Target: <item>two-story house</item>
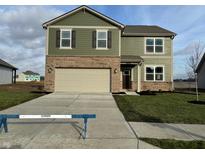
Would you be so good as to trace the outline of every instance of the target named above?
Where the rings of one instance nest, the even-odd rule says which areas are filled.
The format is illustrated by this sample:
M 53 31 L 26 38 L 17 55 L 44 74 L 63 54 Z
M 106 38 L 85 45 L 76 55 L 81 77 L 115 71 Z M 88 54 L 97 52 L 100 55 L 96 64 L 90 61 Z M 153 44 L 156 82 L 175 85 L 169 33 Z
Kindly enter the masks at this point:
M 151 26 L 135 25 L 129 26 L 118 22 L 86 6 L 80 6 L 80 7 L 44 23 L 43 26 L 46 32 L 46 55 L 45 88 L 48 91 L 90 92 L 118 92 L 128 90 L 134 91 L 155 90 L 161 90 L 168 91 L 172 90 L 173 78 L 173 43 L 172 45 L 173 40 L 176 35 L 175 33 L 158 26 Z
M 23 72 L 19 74 L 18 73 L 17 80 L 19 82 L 23 82 L 38 81 L 39 83 L 40 79 L 40 74 L 32 71 L 27 71 Z

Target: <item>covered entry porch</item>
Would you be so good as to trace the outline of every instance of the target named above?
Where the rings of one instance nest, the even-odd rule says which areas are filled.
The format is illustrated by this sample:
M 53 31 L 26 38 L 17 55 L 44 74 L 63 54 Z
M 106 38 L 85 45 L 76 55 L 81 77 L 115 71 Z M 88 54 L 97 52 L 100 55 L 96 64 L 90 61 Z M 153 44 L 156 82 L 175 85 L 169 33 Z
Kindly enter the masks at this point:
M 122 55 L 121 58 L 121 91 L 135 91 L 140 92 L 141 90 L 141 66 L 143 62 L 143 60 L 140 56 L 126 55 Z

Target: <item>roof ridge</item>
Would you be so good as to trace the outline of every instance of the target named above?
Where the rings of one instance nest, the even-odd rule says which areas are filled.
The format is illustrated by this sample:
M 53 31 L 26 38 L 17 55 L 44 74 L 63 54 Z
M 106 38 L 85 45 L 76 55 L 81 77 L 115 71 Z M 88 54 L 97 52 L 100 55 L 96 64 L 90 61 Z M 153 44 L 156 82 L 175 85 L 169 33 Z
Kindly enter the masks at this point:
M 103 19 L 108 21 L 106 22 L 109 22 L 119 27 L 124 28 L 124 24 L 123 24 L 120 22 L 100 12 L 99 12 L 96 10 L 86 5 L 82 5 L 78 7 L 67 12 L 52 19 L 47 21 L 42 24 L 43 28 L 45 28 L 50 24 L 54 23 L 56 21 L 66 17 L 66 16 L 70 16 L 69 15 L 74 13 L 77 12 L 82 9 L 86 9 L 90 12 L 102 18 L 105 18 Z

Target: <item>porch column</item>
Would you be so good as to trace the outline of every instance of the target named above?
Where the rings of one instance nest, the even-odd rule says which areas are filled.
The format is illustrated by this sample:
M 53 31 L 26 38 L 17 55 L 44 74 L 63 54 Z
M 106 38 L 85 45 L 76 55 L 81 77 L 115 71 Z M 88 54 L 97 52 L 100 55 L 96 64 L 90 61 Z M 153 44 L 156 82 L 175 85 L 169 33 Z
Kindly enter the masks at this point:
M 141 90 L 141 65 L 139 64 L 137 65 L 138 71 L 138 79 L 137 84 L 138 82 L 137 88 L 137 92 L 140 92 Z
M 14 68 L 12 71 L 12 83 L 14 83 L 15 85 L 16 81 L 16 70 Z
M 16 82 L 16 70 L 15 68 L 14 75 L 14 85 Z
M 14 71 L 12 68 L 12 77 L 11 82 L 13 85 L 14 79 L 13 81 Z

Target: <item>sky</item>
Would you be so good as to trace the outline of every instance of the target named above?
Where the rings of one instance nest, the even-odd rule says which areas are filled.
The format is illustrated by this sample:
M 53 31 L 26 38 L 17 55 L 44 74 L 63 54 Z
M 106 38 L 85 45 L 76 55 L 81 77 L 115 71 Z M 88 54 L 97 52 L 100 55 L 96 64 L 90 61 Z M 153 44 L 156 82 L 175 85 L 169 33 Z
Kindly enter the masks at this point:
M 19 68 L 18 72 L 29 70 L 39 73 L 44 76 L 45 66 L 45 33 L 42 27 L 42 23 L 77 7 L 72 5 L 73 6 L 0 6 L 0 58 L 10 63 Z M 190 47 L 197 41 L 205 42 L 205 6 L 142 6 L 137 5 L 133 6 L 128 5 L 114 6 L 99 5 L 97 6 L 89 6 L 92 8 L 122 23 L 126 25 L 157 25 L 177 33 L 173 43 L 174 59 L 174 78 L 182 78 L 186 77 L 186 61 L 191 53 Z

